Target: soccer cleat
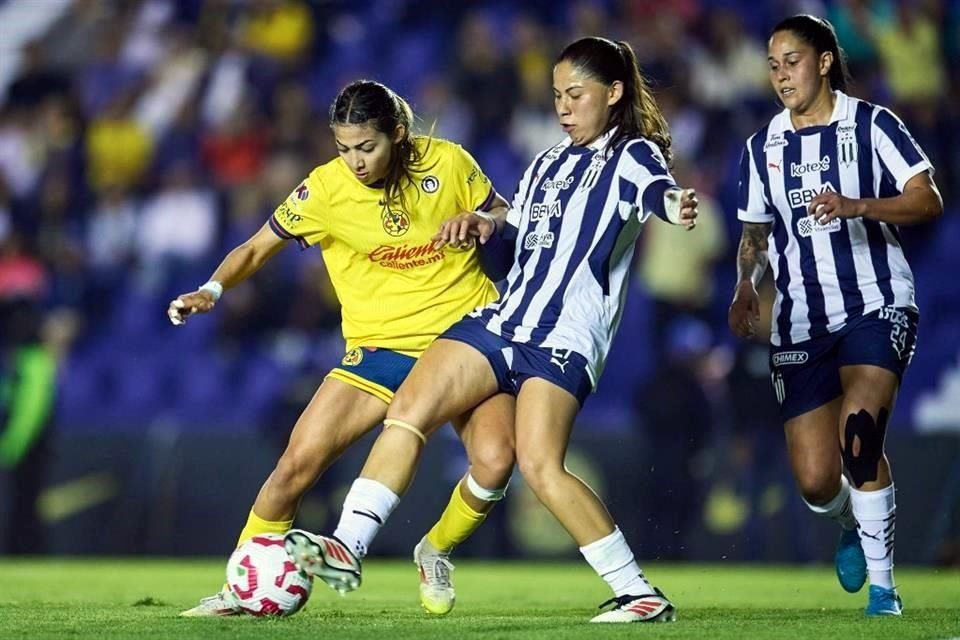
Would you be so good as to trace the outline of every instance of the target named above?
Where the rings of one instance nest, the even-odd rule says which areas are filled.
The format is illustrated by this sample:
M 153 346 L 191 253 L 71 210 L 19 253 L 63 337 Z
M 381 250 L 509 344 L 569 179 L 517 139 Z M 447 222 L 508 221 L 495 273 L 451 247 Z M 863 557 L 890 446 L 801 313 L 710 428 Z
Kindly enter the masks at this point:
M 864 611 L 867 616 L 901 616 L 903 608 L 902 601 L 895 587 L 888 589 L 875 585 L 870 585 L 869 590 L 869 597 L 868 604 Z
M 867 574 L 866 562 L 859 535 L 857 528 L 848 530 L 843 529 L 835 554 L 835 567 L 838 580 L 845 591 L 852 593 L 858 592 L 865 583 Z
M 631 623 L 638 622 L 645 623 L 672 622 L 676 620 L 676 608 L 664 595 L 659 589 L 655 587 L 655 593 L 640 596 L 630 595 L 625 595 L 613 598 L 601 604 L 599 609 L 615 602 L 615 607 L 592 618 L 590 623 Z
M 203 598 L 198 605 L 190 609 L 183 611 L 178 615 L 181 617 L 219 617 L 243 615 L 243 611 L 236 603 L 233 595 L 225 588 L 215 595 Z
M 452 583 L 451 573 L 455 568 L 449 560 L 449 554 L 438 551 L 424 537 L 416 546 L 414 550 L 414 562 L 418 566 L 420 579 L 420 601 L 423 608 L 427 613 L 437 615 L 447 615 L 455 605 L 455 593 Z
M 285 549 L 299 569 L 312 576 L 321 580 L 342 595 L 357 589 L 361 583 L 361 562 L 349 548 L 336 538 L 318 535 L 303 530 L 293 529 L 284 536 Z

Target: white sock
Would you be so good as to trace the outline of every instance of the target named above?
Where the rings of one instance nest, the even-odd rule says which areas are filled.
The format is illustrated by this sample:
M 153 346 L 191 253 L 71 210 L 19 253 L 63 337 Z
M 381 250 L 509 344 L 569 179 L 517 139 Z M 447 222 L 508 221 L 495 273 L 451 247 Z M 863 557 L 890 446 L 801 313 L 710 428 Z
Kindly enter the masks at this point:
M 885 488 L 875 491 L 859 491 L 851 488 L 851 498 L 854 514 L 859 524 L 860 539 L 865 555 L 870 584 L 890 589 L 894 586 L 893 571 L 893 564 L 895 529 L 895 490 L 893 484 Z
M 353 551 L 358 558 L 362 558 L 367 554 L 369 546 L 382 526 L 401 499 L 387 487 L 376 481 L 358 477 L 353 483 L 344 501 L 342 513 L 337 527 L 333 535 Z
M 857 524 L 851 503 L 851 488 L 849 482 L 845 476 L 841 475 L 841 487 L 837 495 L 825 505 L 814 505 L 805 501 L 806 504 L 810 510 L 819 515 L 833 520 L 837 522 L 845 529 L 850 530 L 855 528 Z
M 619 528 L 615 527 L 614 531 L 607 536 L 580 548 L 581 553 L 601 578 L 605 580 L 617 596 L 628 595 L 644 595 L 653 594 L 654 590 L 644 577 L 627 542 Z

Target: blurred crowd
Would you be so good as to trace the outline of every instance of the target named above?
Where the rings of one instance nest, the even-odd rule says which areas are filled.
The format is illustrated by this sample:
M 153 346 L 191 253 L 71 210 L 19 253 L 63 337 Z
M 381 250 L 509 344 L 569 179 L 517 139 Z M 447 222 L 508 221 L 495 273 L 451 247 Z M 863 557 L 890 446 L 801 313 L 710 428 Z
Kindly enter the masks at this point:
M 381 80 L 411 100 L 424 129 L 461 143 L 477 158 L 501 193 L 509 196 L 532 155 L 562 138 L 552 108 L 551 67 L 561 47 L 575 37 L 598 34 L 632 43 L 672 129 L 678 181 L 699 189 L 702 221 L 694 235 L 654 224 L 644 233 L 631 300 L 606 378 L 590 406 L 596 419 L 636 414 L 654 422 L 678 387 L 666 381 L 687 376 L 702 391 L 715 415 L 690 420 L 705 432 L 720 421 L 746 429 L 757 397 L 767 393 L 764 345 L 735 345 L 724 327 L 739 228 L 735 215 L 736 169 L 743 140 L 777 110 L 767 79 L 765 39 L 776 21 L 800 10 L 828 16 L 835 24 L 854 76 L 852 93 L 894 108 L 931 157 L 949 213 L 938 227 L 906 230 L 905 243 L 919 282 L 925 328 L 915 366 L 930 373 L 904 389 L 907 406 L 944 402 L 938 381 L 960 367 L 954 324 L 960 317 L 960 295 L 943 274 L 959 259 L 952 247 L 960 237 L 952 200 L 960 185 L 960 151 L 949 133 L 960 128 L 960 29 L 960 6 L 956 2 L 863 0 L 802 2 L 608 0 L 444 3 L 424 1 L 309 2 L 298 0 L 6 0 L 0 11 L 0 300 L 30 300 L 59 326 L 58 425 L 72 429 L 140 429 L 158 422 L 187 426 L 243 428 L 269 423 L 284 433 L 324 373 L 342 354 L 338 310 L 318 251 L 286 250 L 255 278 L 226 294 L 214 314 L 175 331 L 164 316 L 168 300 L 203 283 L 224 253 L 254 232 L 311 168 L 336 156 L 325 111 L 341 85 L 360 76 Z

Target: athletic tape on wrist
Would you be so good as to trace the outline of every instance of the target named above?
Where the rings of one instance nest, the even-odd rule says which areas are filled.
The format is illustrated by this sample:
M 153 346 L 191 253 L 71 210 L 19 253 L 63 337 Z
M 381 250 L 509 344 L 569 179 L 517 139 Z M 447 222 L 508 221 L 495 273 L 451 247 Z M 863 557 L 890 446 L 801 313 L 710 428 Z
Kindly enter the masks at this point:
M 211 294 L 215 302 L 219 300 L 223 292 L 223 287 L 221 283 L 217 281 L 211 280 L 199 287 L 198 291 L 205 291 Z

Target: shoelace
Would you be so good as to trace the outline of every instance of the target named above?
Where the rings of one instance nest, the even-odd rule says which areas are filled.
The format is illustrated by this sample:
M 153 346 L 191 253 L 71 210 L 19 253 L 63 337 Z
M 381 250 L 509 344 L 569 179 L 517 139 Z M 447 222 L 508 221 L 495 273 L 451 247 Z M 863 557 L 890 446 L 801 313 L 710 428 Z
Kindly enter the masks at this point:
M 424 564 L 428 584 L 438 584 L 445 587 L 451 585 L 450 573 L 453 568 L 452 562 L 442 557 L 438 557 L 435 561 Z
M 611 598 L 599 605 L 597 609 L 602 609 L 611 604 L 617 605 L 612 609 L 618 609 L 631 602 L 644 596 L 623 595 Z
M 617 605 L 612 609 L 618 609 L 634 601 L 645 597 L 654 596 L 662 598 L 667 601 L 667 599 L 659 588 L 654 587 L 654 593 L 640 596 L 634 595 L 625 595 L 613 597 L 599 605 L 597 609 L 602 609 L 608 605 L 615 603 Z

